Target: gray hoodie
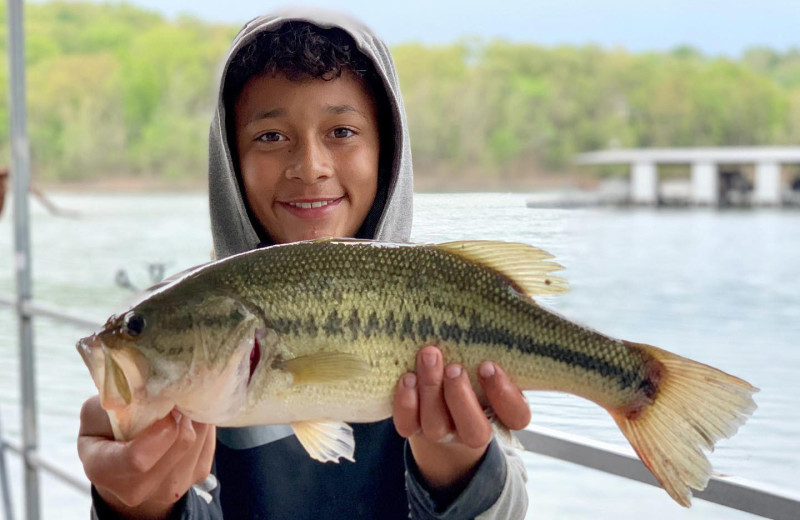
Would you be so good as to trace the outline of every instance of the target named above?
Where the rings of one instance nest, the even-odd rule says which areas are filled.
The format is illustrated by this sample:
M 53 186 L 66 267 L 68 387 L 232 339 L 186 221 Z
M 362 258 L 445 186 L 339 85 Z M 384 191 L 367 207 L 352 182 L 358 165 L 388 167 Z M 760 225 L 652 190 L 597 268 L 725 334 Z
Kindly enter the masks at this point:
M 324 28 L 338 27 L 347 31 L 356 42 L 359 50 L 369 58 L 382 78 L 391 109 L 394 131 L 393 156 L 390 162 L 390 180 L 387 188 L 387 201 L 380 216 L 374 236 L 368 238 L 399 242 L 408 241 L 411 229 L 413 184 L 411 152 L 405 110 L 393 61 L 386 45 L 365 26 L 338 13 L 315 10 L 292 9 L 256 18 L 245 25 L 235 38 L 227 56 L 222 73 L 222 85 L 231 60 L 239 50 L 253 40 L 259 33 L 276 29 L 288 21 L 307 21 Z M 220 87 L 217 109 L 212 120 L 209 142 L 209 183 L 211 224 L 216 256 L 220 258 L 255 248 L 263 242 L 251 221 L 241 191 L 241 186 L 234 171 L 234 163 L 226 131 L 226 109 Z
M 174 516 L 187 519 L 236 518 L 365 518 L 496 519 L 523 518 L 527 503 L 525 466 L 511 448 L 493 440 L 469 485 L 456 497 L 438 497 L 424 487 L 407 445 L 394 429 L 391 419 L 375 423 L 354 425 L 357 465 L 343 460 L 340 464 L 321 464 L 310 459 L 294 437 L 290 428 L 282 425 L 241 428 L 219 428 L 214 473 L 206 482 L 193 488 L 178 504 Z M 361 52 L 371 60 L 382 79 L 390 109 L 393 143 L 381 142 L 381 169 L 378 193 L 370 218 L 375 221 L 365 238 L 401 242 L 409 240 L 412 214 L 412 161 L 404 106 L 391 56 L 386 45 L 365 26 L 338 13 L 296 9 L 259 17 L 246 24 L 235 38 L 222 69 L 217 109 L 212 120 L 209 141 L 209 190 L 211 225 L 217 259 L 270 244 L 270 239 L 251 220 L 229 140 L 224 91 L 226 76 L 233 56 L 262 32 L 275 30 L 287 21 L 306 21 L 323 28 L 338 27 L 348 32 Z M 95 493 L 94 518 L 114 517 Z

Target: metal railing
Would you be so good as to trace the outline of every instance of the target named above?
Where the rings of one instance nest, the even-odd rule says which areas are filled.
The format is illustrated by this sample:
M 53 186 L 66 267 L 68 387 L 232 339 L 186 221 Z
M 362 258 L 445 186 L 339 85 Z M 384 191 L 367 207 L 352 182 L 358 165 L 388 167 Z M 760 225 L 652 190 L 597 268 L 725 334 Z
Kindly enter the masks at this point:
M 515 433 L 527 451 L 569 462 L 617 476 L 659 487 L 658 483 L 637 457 L 619 447 L 550 429 L 538 427 L 531 428 Z M 800 495 L 792 492 L 738 478 L 712 476 L 705 490 L 693 494 L 697 498 L 774 520 L 797 520 L 800 516 Z M 89 483 L 84 479 L 76 477 L 53 463 L 42 458 L 35 450 L 25 451 L 23 447 L 3 439 L 0 430 L 0 477 L 2 477 L 3 448 L 24 458 L 26 466 L 46 471 L 71 487 L 85 493 L 89 493 Z M 63 311 L 49 305 L 33 302 L 16 306 L 16 299 L 0 294 L 0 306 L 17 307 L 18 311 L 29 317 L 37 316 L 46 317 L 81 327 L 96 328 L 99 324 L 94 320 Z M 7 490 L 3 491 L 3 499 L 8 501 Z M 28 520 L 34 520 L 39 517 L 28 517 Z M 10 510 L 10 504 L 5 507 Z
M 36 467 L 47 472 L 52 476 L 76 490 L 84 494 L 89 495 L 91 490 L 90 483 L 85 479 L 78 477 L 63 469 L 57 464 L 42 457 L 36 452 L 30 452 L 28 456 L 29 462 Z M 20 456 L 23 456 L 23 451 L 21 447 L 12 441 L 5 439 L 0 439 L 0 444 L 7 450 Z M 9 504 L 11 495 L 4 490 L 3 496 L 9 496 Z
M 5 438 L 0 426 L 0 495 L 3 501 L 3 510 L 7 520 L 13 520 L 13 512 L 8 475 L 5 459 L 6 451 L 22 457 L 26 473 L 34 473 L 35 489 L 28 488 L 31 479 L 26 476 L 25 503 L 26 520 L 39 520 L 38 472 L 42 470 L 73 488 L 87 495 L 90 493 L 90 485 L 86 479 L 78 477 L 62 468 L 57 464 L 40 455 L 36 447 L 35 438 L 25 443 L 25 435 L 32 433 L 23 431 L 23 442 L 19 444 Z M 49 318 L 76 326 L 94 328 L 98 326 L 97 322 L 57 308 L 49 305 L 0 294 L 0 307 L 14 307 L 20 322 L 29 321 L 36 316 Z M 35 387 L 30 396 L 23 396 L 23 417 L 29 416 L 33 413 L 27 400 L 30 399 L 35 402 Z M 32 378 L 27 368 L 21 368 L 21 379 Z M 33 364 L 33 345 L 31 344 L 30 364 L 31 372 Z M 36 505 L 31 506 L 27 501 L 34 500 Z
M 37 447 L 34 366 L 34 351 L 32 317 L 37 316 L 46 317 L 83 327 L 96 327 L 96 322 L 51 306 L 32 301 L 30 265 L 28 193 L 29 189 L 29 151 L 26 126 L 22 0 L 8 0 L 11 134 L 14 207 L 14 252 L 17 292 L 16 296 L 0 296 L 0 306 L 15 307 L 19 323 L 20 370 L 22 410 L 22 442 L 18 445 L 5 439 L 0 427 L 0 492 L 7 520 L 13 520 L 10 493 L 5 461 L 6 451 L 19 455 L 24 463 L 25 502 L 24 507 L 26 520 L 38 520 L 40 516 L 38 471 L 43 470 L 75 489 L 88 493 L 89 485 L 86 480 L 76 477 L 38 454 Z M 557 432 L 536 428 L 517 433 L 520 441 L 527 450 L 652 485 L 659 485 L 637 458 L 617 448 Z M 738 479 L 712 477 L 706 490 L 695 495 L 699 498 L 775 520 L 797 520 L 800 516 L 800 496 Z
M 658 487 L 661 486 L 639 458 L 616 446 L 589 440 L 585 438 L 550 429 L 531 427 L 516 434 L 527 451 L 544 455 Z M 712 476 L 705 490 L 693 493 L 694 497 L 728 507 L 760 516 L 777 520 L 800 520 L 800 494 L 735 477 L 722 477 Z
M 6 520 L 13 520 L 13 512 L 10 493 L 10 487 L 5 459 L 6 444 L 4 440 L 2 426 L 2 417 L 0 413 L 0 501 L 2 499 L 3 509 Z

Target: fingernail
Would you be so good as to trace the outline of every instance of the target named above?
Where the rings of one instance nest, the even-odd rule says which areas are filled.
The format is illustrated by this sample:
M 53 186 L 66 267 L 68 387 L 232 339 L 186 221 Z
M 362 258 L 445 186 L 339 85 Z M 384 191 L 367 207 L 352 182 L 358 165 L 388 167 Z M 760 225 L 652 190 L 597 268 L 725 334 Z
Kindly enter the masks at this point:
M 183 416 L 176 408 L 171 409 L 171 414 L 175 422 L 175 423 L 179 425 Z
M 422 359 L 423 363 L 425 366 L 430 368 L 435 367 L 436 363 L 436 354 L 431 352 L 427 352 L 422 354 Z
M 454 379 L 460 377 L 462 373 L 462 366 L 454 364 L 452 365 L 448 365 L 445 369 L 446 376 L 451 379 Z
M 412 373 L 408 373 L 410 374 L 406 374 L 403 378 L 403 385 L 407 388 L 412 389 L 416 387 L 416 375 Z
M 479 373 L 481 377 L 488 379 L 494 376 L 496 372 L 494 364 L 491 362 L 485 362 L 480 365 L 479 369 Z

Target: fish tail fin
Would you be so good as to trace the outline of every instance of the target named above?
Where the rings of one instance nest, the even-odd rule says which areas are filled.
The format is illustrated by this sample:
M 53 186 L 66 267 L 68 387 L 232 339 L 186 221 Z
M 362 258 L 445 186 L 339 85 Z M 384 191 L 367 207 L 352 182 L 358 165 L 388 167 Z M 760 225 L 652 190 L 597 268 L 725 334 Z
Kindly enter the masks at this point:
M 705 488 L 711 475 L 711 466 L 703 450 L 712 451 L 717 440 L 732 437 L 757 407 L 751 395 L 759 390 L 745 381 L 708 366 L 649 345 L 625 342 L 630 347 L 644 350 L 662 365 L 653 402 L 639 413 L 627 414 L 617 411 L 610 412 L 640 458 L 674 500 L 686 508 L 691 505 L 691 488 L 701 490 Z

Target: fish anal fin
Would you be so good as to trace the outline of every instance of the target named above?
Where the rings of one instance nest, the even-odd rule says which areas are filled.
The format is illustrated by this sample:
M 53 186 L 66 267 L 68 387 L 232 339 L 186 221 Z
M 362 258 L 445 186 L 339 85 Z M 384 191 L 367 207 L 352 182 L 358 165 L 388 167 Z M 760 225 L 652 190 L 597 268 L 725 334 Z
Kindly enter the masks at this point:
M 510 279 L 518 288 L 522 292 L 530 296 L 552 295 L 568 292 L 567 282 L 562 278 L 550 274 L 564 268 L 557 263 L 549 260 L 554 257 L 545 251 L 529 245 L 515 242 L 489 241 L 477 240 L 479 241 L 456 241 L 437 244 L 432 247 L 457 255 L 494 270 Z
M 293 377 L 293 384 L 323 384 L 351 380 L 368 374 L 371 368 L 370 364 L 360 356 L 351 353 L 341 352 L 319 352 L 312 354 L 284 360 L 279 363 L 278 367 L 291 373 Z
M 691 488 L 701 490 L 705 488 L 712 473 L 711 466 L 703 450 L 712 451 L 717 440 L 732 437 L 757 407 L 751 395 L 759 390 L 745 381 L 714 368 L 648 345 L 626 342 L 627 346 L 640 349 L 651 355 L 661 365 L 654 401 L 639 413 L 609 410 L 612 416 L 643 462 L 674 500 L 684 507 L 691 506 Z
M 344 422 L 326 421 L 305 421 L 291 423 L 292 428 L 298 440 L 312 458 L 321 462 L 334 462 L 338 464 L 340 457 L 355 463 L 354 455 L 355 443 L 352 428 Z
M 488 407 L 483 410 L 489 421 L 495 436 L 504 443 L 518 450 L 525 451 L 524 447 L 511 430 L 502 423 L 497 416 L 493 408 Z

